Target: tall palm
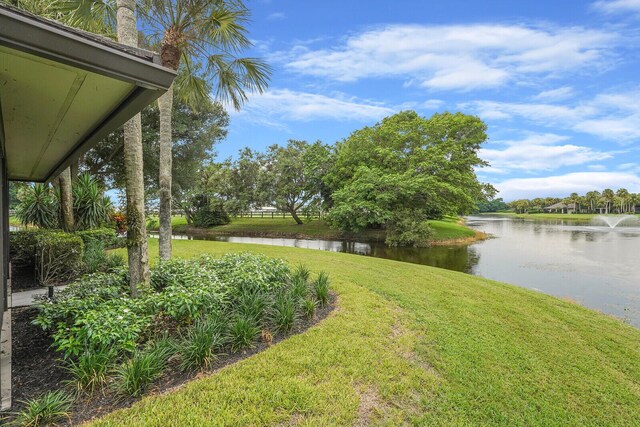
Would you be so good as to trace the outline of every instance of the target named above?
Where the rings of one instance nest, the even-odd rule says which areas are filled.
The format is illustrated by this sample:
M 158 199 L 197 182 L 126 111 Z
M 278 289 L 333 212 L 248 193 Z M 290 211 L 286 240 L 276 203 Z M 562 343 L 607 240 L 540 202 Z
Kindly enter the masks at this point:
M 613 203 L 615 199 L 615 194 L 612 189 L 606 188 L 601 194 L 601 198 L 602 200 L 605 204 L 605 208 L 606 214 L 610 214 L 610 207 Z
M 175 83 L 178 93 L 186 101 L 194 105 L 203 97 L 209 96 L 212 87 L 216 98 L 239 109 L 246 100 L 250 92 L 263 92 L 267 86 L 271 68 L 259 58 L 238 57 L 241 51 L 251 46 L 245 26 L 248 20 L 249 12 L 241 0 L 140 0 L 144 9 L 145 26 L 151 31 L 150 40 L 160 46 L 162 65 L 176 70 L 182 66 L 186 70 Z M 174 91 L 173 85 L 158 101 L 160 116 L 159 190 L 160 204 L 159 254 L 161 259 L 171 259 L 171 205 L 172 135 L 171 120 Z
M 126 198 L 127 230 L 127 242 L 131 293 L 133 297 L 137 296 L 137 284 L 149 282 L 149 271 L 144 196 L 143 157 L 141 122 L 141 117 L 139 113 L 124 125 L 124 155 Z M 118 41 L 129 46 L 138 46 L 138 35 L 135 12 L 136 8 L 135 0 L 117 0 L 117 31 Z

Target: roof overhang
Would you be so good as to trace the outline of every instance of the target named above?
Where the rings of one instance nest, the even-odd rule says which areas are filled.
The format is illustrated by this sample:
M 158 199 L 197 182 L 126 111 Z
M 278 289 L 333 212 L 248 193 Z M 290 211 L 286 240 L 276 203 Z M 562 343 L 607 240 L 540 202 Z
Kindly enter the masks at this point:
M 56 176 L 84 153 L 156 99 L 169 88 L 175 76 L 175 71 L 160 66 L 158 56 L 152 52 L 121 45 L 110 40 L 25 13 L 10 7 L 0 6 L 0 143 L 7 166 L 8 178 L 12 180 L 45 181 Z

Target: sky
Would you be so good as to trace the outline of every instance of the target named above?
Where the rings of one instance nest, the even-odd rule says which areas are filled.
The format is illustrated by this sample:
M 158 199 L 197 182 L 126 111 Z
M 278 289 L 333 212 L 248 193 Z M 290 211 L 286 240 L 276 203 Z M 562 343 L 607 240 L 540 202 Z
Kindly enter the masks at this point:
M 241 112 L 232 111 L 228 138 L 217 146 L 219 159 L 236 155 L 239 149 L 246 146 L 259 150 L 273 144 L 286 144 L 288 139 L 319 140 L 331 144 L 348 137 L 350 133 L 402 110 L 413 109 L 426 118 L 437 112 L 460 112 L 480 116 L 488 125 L 488 138 L 479 155 L 492 166 L 476 170 L 480 180 L 495 185 L 504 201 L 547 196 L 560 197 L 595 190 L 624 188 L 640 193 L 640 0 L 483 0 L 384 0 L 247 0 L 253 16 L 248 28 L 255 47 L 243 55 L 263 57 L 274 69 L 269 89 L 263 95 L 251 95 Z

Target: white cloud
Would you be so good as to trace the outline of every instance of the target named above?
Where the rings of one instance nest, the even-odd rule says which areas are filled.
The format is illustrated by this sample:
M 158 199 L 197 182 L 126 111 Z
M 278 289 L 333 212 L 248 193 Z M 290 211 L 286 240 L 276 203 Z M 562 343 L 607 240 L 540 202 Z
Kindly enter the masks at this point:
M 583 194 L 594 189 L 601 190 L 605 188 L 625 188 L 631 192 L 640 192 L 640 178 L 637 174 L 625 172 L 580 172 L 539 178 L 524 178 L 510 179 L 493 184 L 499 191 L 499 197 L 503 197 L 507 201 L 523 198 L 531 198 L 552 196 L 563 197 L 573 192 Z
M 267 16 L 267 20 L 281 20 L 286 18 L 286 14 L 283 12 L 274 12 L 276 13 L 271 13 L 271 14 Z
M 471 110 L 483 118 L 489 120 L 506 120 L 516 117 L 524 118 L 545 126 L 571 130 L 591 134 L 607 140 L 613 140 L 623 144 L 628 144 L 640 138 L 640 105 L 637 101 L 640 96 L 640 89 L 635 88 L 624 93 L 607 93 L 598 95 L 591 99 L 579 102 L 573 105 L 561 105 L 549 103 L 520 103 L 489 101 L 474 101 L 459 104 L 459 108 Z
M 306 74 L 347 82 L 364 78 L 397 77 L 427 88 L 465 90 L 498 87 L 515 80 L 533 75 L 548 76 L 599 65 L 605 62 L 613 45 L 617 42 L 618 36 L 613 33 L 576 27 L 564 28 L 547 28 L 513 25 L 474 24 L 470 25 L 390 25 L 349 36 L 343 44 L 331 49 L 312 50 L 307 46 L 297 46 L 283 56 L 289 59 L 286 65 L 289 69 Z
M 593 150 L 587 147 L 570 144 L 558 144 L 569 139 L 568 137 L 554 134 L 532 134 L 521 140 L 516 140 L 494 143 L 489 146 L 502 145 L 506 147 L 502 149 L 490 148 L 482 148 L 479 153 L 481 158 L 489 162 L 491 167 L 485 170 L 486 172 L 505 173 L 512 171 L 518 171 L 524 173 L 535 173 L 553 170 L 566 166 L 573 166 L 611 158 L 612 154 Z
M 606 171 L 607 169 L 608 168 L 604 165 L 600 164 L 596 164 L 594 165 L 588 165 L 587 168 L 592 171 Z
M 640 0 L 600 0 L 593 3 L 593 7 L 597 10 L 603 12 L 607 14 L 612 14 L 633 12 L 640 13 Z
M 532 98 L 536 100 L 548 102 L 564 100 L 571 97 L 574 93 L 573 87 L 566 86 L 555 89 L 540 92 L 540 93 Z
M 442 100 L 436 99 L 429 99 L 418 105 L 418 108 L 420 108 L 428 110 L 436 110 L 443 106 L 446 103 Z
M 343 94 L 338 94 L 334 97 L 305 92 L 299 92 L 286 89 L 273 89 L 261 95 L 252 95 L 241 112 L 234 112 L 233 115 L 242 117 L 247 120 L 273 127 L 284 128 L 282 121 L 306 121 L 327 119 L 345 121 L 374 121 L 395 113 L 394 109 L 379 104 L 350 97 Z

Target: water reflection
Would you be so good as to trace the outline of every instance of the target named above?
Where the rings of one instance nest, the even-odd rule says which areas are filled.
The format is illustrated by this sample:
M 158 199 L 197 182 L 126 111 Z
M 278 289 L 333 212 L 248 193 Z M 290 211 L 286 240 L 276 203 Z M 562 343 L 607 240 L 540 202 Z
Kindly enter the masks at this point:
M 468 273 L 472 273 L 474 266 L 478 263 L 479 255 L 474 247 L 468 246 L 439 246 L 428 248 L 413 248 L 399 247 L 391 248 L 380 242 L 364 242 L 321 240 L 255 237 L 225 236 L 206 236 L 194 238 L 201 240 L 223 241 L 233 243 L 242 243 L 292 247 L 349 253 L 433 266 Z M 174 235 L 174 239 L 187 240 L 192 240 L 194 237 L 183 235 Z M 151 237 L 157 237 L 157 233 L 151 233 Z

